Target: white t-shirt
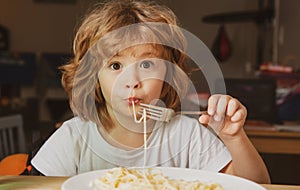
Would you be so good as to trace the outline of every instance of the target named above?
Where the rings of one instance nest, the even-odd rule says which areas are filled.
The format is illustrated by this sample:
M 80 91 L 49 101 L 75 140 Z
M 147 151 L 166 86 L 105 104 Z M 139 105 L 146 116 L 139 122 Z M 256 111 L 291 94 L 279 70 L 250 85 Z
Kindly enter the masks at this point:
M 124 150 L 113 146 L 106 142 L 98 131 L 96 124 L 92 122 L 86 122 L 76 117 L 65 122 L 45 143 L 41 148 L 32 161 L 33 166 L 45 175 L 50 176 L 70 176 L 89 171 L 103 169 L 107 169 L 120 166 L 129 167 L 140 167 L 144 166 L 144 147 L 128 150 Z M 199 169 L 214 171 L 219 171 L 231 161 L 231 157 L 227 149 L 224 145 L 216 136 L 203 126 L 199 124 L 198 120 L 184 116 L 178 115 L 168 123 L 156 122 L 154 129 L 147 141 L 148 147 L 147 152 L 146 167 L 152 167 L 156 166 L 165 167 L 177 167 Z

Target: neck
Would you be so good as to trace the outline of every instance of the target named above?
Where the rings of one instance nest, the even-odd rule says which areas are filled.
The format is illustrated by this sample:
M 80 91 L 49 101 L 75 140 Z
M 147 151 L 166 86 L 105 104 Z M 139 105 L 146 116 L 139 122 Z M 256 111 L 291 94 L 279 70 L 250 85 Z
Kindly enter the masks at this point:
M 143 122 L 139 123 L 134 122 L 134 120 L 132 116 L 130 117 L 122 115 L 118 115 L 117 120 L 116 117 L 111 117 L 112 119 L 113 126 L 109 126 L 109 130 L 105 130 L 102 126 L 99 130 L 104 139 L 110 144 L 116 147 L 128 150 L 135 148 L 138 148 L 144 145 L 144 126 Z M 148 139 L 154 127 L 155 121 L 151 120 L 148 120 L 146 124 L 147 128 L 146 134 Z M 110 115 L 114 116 L 114 113 Z

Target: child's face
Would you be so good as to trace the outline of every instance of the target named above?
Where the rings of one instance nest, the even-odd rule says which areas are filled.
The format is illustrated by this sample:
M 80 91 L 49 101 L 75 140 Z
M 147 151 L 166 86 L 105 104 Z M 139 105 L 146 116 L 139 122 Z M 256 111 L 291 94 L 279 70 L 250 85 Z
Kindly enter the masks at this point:
M 105 99 L 107 108 L 110 113 L 120 114 L 132 117 L 132 101 L 137 108 L 140 102 L 149 104 L 152 101 L 160 98 L 161 93 L 166 73 L 167 67 L 163 59 L 160 58 L 158 49 L 151 45 L 139 45 L 137 46 L 128 48 L 120 52 L 107 62 L 102 68 L 99 73 L 99 80 L 102 93 Z

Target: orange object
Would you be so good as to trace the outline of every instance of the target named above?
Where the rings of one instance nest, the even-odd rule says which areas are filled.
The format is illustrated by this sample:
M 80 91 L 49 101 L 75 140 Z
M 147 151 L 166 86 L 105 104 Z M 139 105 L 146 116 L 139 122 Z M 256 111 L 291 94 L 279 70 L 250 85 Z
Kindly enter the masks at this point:
M 0 175 L 19 175 L 23 173 L 26 170 L 27 166 L 28 154 L 12 154 L 14 155 L 10 155 L 1 160 L 0 165 Z
M 25 168 L 30 172 L 32 170 L 32 166 L 30 165 L 29 165 Z

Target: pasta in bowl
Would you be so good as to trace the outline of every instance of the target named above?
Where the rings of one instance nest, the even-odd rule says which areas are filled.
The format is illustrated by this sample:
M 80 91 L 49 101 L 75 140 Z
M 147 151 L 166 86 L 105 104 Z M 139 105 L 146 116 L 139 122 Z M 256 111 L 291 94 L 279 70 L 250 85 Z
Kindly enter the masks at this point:
M 138 190 L 181 190 L 185 189 L 204 190 L 223 190 L 222 185 L 215 183 L 204 183 L 197 180 L 190 181 L 186 181 L 182 179 L 169 179 L 169 177 L 163 175 L 162 171 L 157 168 L 134 169 L 120 168 L 114 168 L 95 180 L 90 183 L 91 187 L 95 190 L 110 190 L 114 189 L 125 190 L 129 189 Z
M 202 188 L 196 188 L 194 189 L 209 190 L 240 190 L 241 188 L 244 190 L 266 190 L 258 184 L 248 180 L 238 177 L 225 174 L 199 170 L 182 168 L 164 167 L 156 167 L 154 168 L 116 168 L 104 170 L 100 170 L 84 173 L 71 177 L 64 182 L 62 186 L 62 190 L 104 190 L 108 189 L 112 190 L 116 189 L 121 190 L 127 189 L 132 190 L 141 190 L 139 189 L 148 190 L 148 189 L 155 190 L 170 190 L 174 189 L 181 190 L 191 190 L 193 186 Z

